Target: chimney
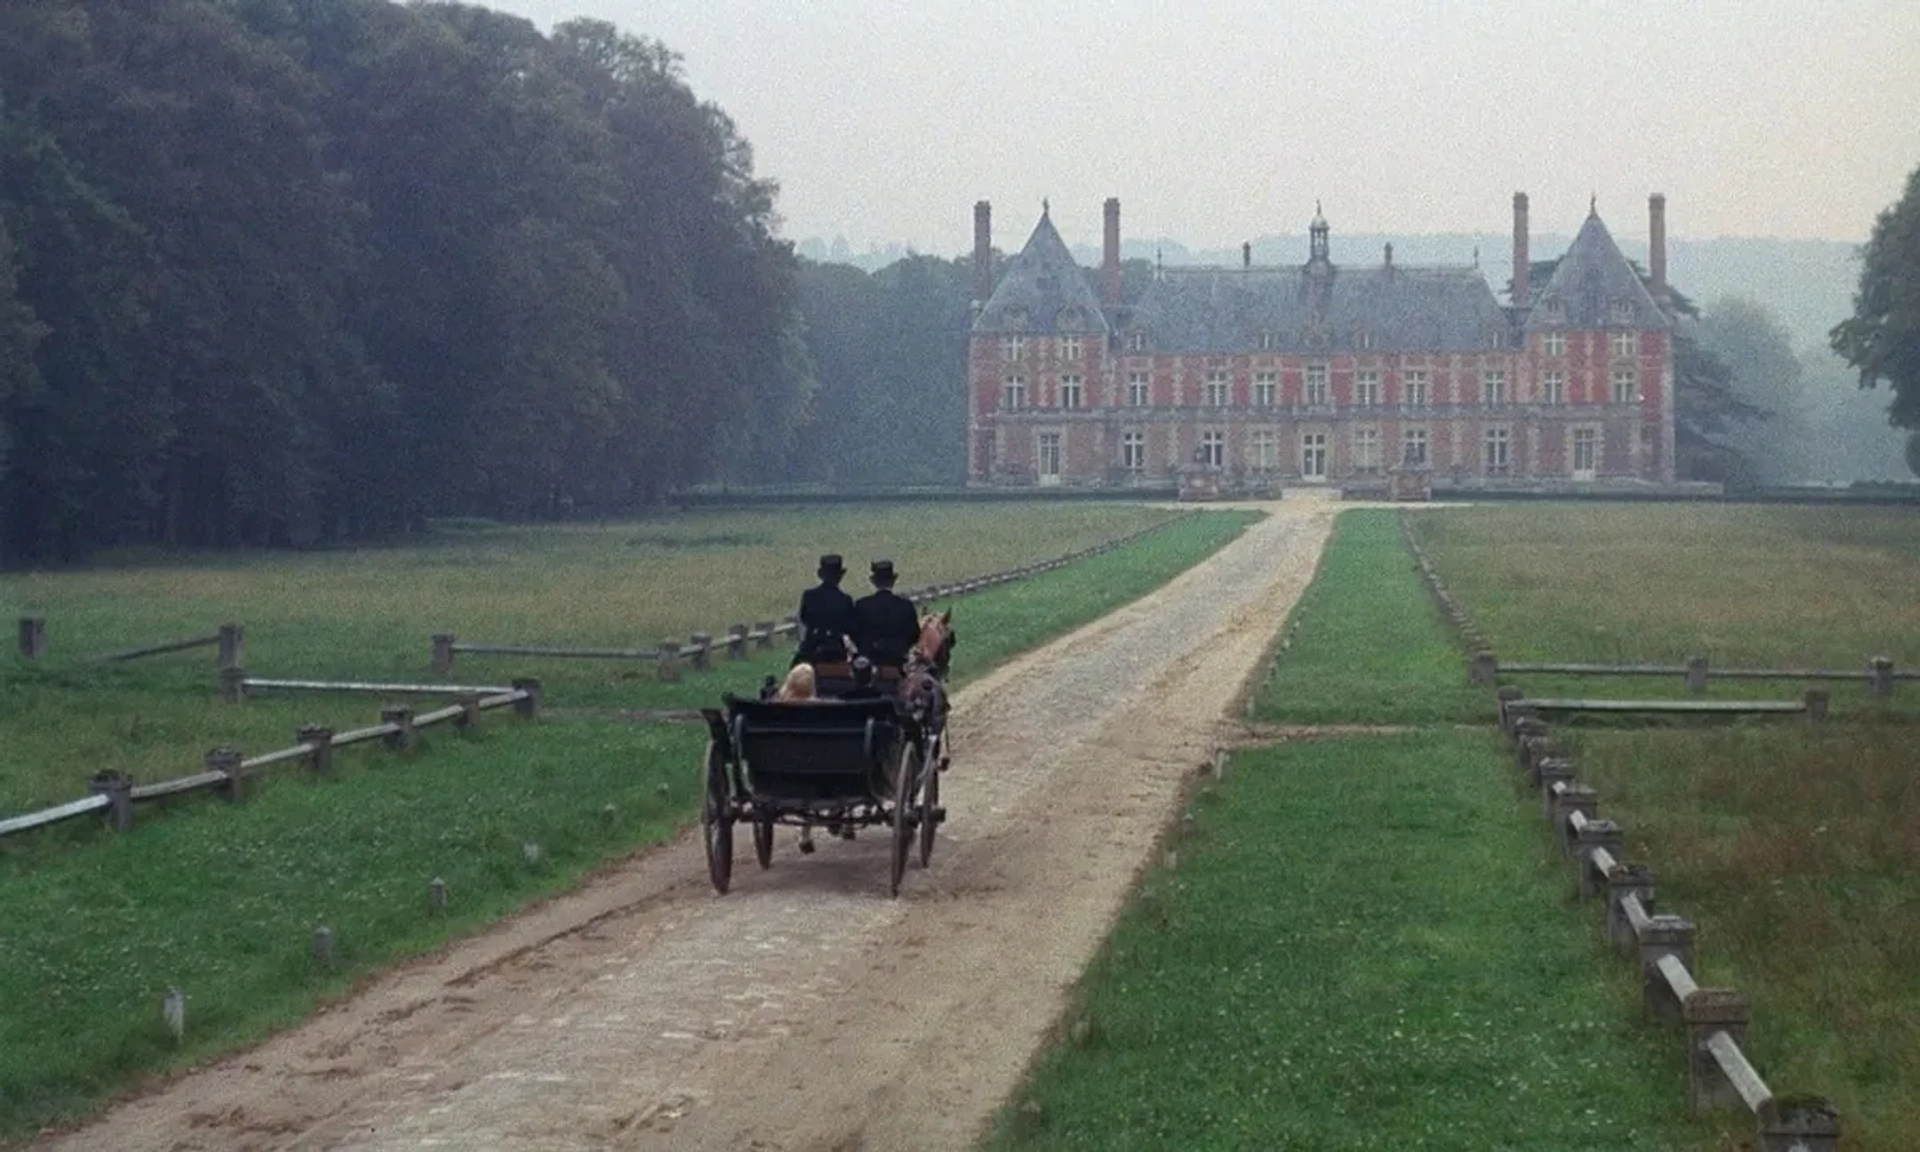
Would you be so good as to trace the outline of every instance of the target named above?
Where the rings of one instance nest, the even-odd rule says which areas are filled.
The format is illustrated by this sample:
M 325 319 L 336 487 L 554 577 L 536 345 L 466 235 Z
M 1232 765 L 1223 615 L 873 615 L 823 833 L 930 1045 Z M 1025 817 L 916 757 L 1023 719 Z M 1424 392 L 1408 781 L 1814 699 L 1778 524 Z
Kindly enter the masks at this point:
M 1251 246 L 1250 242 L 1243 242 L 1243 269 L 1250 270 L 1251 266 Z
M 1650 247 L 1649 268 L 1652 293 L 1658 298 L 1667 295 L 1666 255 L 1665 198 L 1662 193 L 1653 193 L 1649 199 L 1649 243 Z
M 1386 267 L 1391 268 L 1393 263 L 1393 247 L 1390 241 L 1384 245 L 1384 263 Z
M 1531 305 L 1529 244 L 1528 195 L 1523 192 L 1515 192 L 1513 199 L 1513 263 L 1511 297 L 1513 306 L 1524 308 Z
M 976 203 L 974 211 L 975 238 L 974 251 L 974 298 L 983 303 L 991 296 L 993 289 L 991 234 L 991 210 L 989 201 L 981 200 Z
M 1110 197 L 1104 203 L 1104 245 L 1102 291 L 1102 303 L 1110 307 L 1122 304 L 1122 281 L 1120 261 L 1120 200 Z

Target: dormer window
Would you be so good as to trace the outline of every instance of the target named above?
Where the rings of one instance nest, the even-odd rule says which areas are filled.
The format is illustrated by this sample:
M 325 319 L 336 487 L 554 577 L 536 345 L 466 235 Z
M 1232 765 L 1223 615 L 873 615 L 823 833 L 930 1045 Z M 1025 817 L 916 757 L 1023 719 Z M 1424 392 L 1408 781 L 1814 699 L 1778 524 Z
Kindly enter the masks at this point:
M 1066 308 L 1060 313 L 1058 319 L 1058 326 L 1063 329 L 1079 329 L 1085 327 L 1085 316 L 1079 308 Z
M 1270 331 L 1263 331 L 1258 334 L 1257 341 L 1258 349 L 1263 352 L 1273 351 L 1277 343 L 1275 334 Z
M 1147 343 L 1146 334 L 1142 331 L 1137 330 L 1130 333 L 1127 338 L 1127 346 L 1129 351 L 1136 352 L 1145 352 Z
M 1556 295 L 1547 297 L 1542 304 L 1544 318 L 1550 322 L 1558 323 L 1564 320 L 1565 313 L 1563 301 Z
M 1634 308 L 1630 301 L 1615 301 L 1610 306 L 1609 315 L 1611 324 L 1622 325 L 1631 324 L 1634 320 Z
M 1356 331 L 1354 341 L 1356 349 L 1362 351 L 1371 351 L 1374 347 L 1374 336 L 1371 330 L 1362 328 Z
M 1028 325 L 1028 315 L 1026 309 L 1020 306 L 1010 306 L 1005 308 L 1002 314 L 1003 321 L 1007 326 L 1023 328 Z

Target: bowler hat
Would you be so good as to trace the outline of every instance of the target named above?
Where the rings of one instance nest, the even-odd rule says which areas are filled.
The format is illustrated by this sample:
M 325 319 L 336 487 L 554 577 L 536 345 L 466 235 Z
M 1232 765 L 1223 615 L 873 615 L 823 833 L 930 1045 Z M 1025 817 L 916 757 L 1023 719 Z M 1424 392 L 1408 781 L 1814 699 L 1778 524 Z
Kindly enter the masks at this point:
M 870 565 L 870 580 L 876 584 L 890 584 L 896 581 L 897 577 L 892 560 L 877 560 Z
M 843 575 L 846 571 L 841 556 L 837 554 L 825 554 L 820 557 L 818 569 L 818 575 L 823 577 Z

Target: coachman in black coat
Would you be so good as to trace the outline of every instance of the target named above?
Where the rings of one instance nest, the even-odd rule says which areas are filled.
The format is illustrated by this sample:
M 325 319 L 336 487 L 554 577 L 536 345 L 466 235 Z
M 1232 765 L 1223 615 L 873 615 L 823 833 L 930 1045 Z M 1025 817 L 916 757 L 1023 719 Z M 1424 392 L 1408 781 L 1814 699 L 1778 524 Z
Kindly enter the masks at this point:
M 911 601 L 892 592 L 898 577 L 890 560 L 883 560 L 872 563 L 870 578 L 877 590 L 855 603 L 856 630 L 854 634 L 859 650 L 877 666 L 898 668 L 904 664 L 907 655 L 919 638 L 920 627 L 918 614 Z
M 831 663 L 847 660 L 844 637 L 858 635 L 854 600 L 839 586 L 845 572 L 841 556 L 833 553 L 821 556 L 817 573 L 822 583 L 803 592 L 798 613 L 800 644 L 792 662 Z

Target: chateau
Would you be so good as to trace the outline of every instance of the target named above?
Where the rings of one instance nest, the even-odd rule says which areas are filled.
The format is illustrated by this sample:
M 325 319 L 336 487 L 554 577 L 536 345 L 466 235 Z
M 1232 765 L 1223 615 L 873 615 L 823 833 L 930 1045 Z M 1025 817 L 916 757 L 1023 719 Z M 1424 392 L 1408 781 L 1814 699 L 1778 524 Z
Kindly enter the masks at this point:
M 975 297 L 969 347 L 970 483 L 984 485 L 1166 486 L 1179 472 L 1207 471 L 1224 492 L 1256 492 L 1278 484 L 1386 485 L 1390 475 L 1483 486 L 1671 482 L 1674 478 L 1673 368 L 1666 294 L 1664 196 L 1650 196 L 1650 271 L 1645 283 L 1592 210 L 1548 282 L 1535 293 L 1529 279 L 1527 196 L 1514 195 L 1512 303 L 1503 307 L 1477 267 L 1396 265 L 1390 244 L 1379 261 L 1363 266 L 1333 263 L 1327 222 L 1316 208 L 1304 264 L 1254 266 L 1248 246 L 1239 267 L 1158 267 L 1138 300 L 1122 298 L 1119 200 L 1106 201 L 1103 262 L 1096 282 L 1076 264 L 1045 209 L 1023 248 L 994 284 L 989 203 L 975 205 Z

